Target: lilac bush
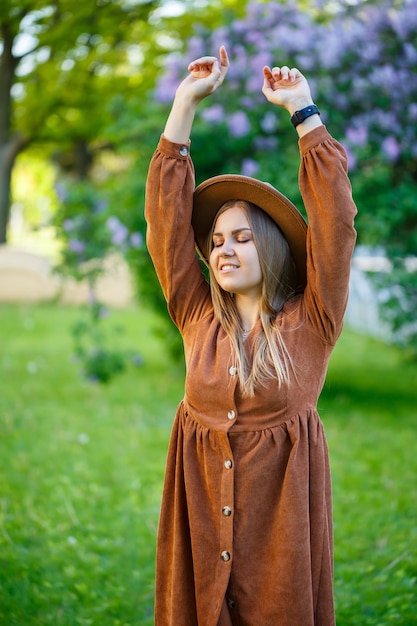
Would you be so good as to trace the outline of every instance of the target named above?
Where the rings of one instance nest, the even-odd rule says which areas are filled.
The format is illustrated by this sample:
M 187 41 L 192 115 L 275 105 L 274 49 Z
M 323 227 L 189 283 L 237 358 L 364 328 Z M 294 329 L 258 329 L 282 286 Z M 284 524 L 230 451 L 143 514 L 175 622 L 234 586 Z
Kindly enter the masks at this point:
M 346 147 L 355 197 L 360 211 L 357 224 L 361 243 L 384 246 L 392 265 L 392 273 L 385 277 L 385 285 L 392 295 L 386 309 L 398 338 L 417 352 L 417 331 L 403 333 L 409 320 L 410 302 L 417 302 L 417 271 L 408 265 L 404 272 L 404 261 L 417 250 L 417 40 L 417 0 L 383 0 L 379 2 L 337 3 L 319 2 L 302 11 L 295 3 L 249 2 L 243 18 L 231 20 L 214 32 L 195 25 L 195 35 L 183 56 L 176 53 L 156 88 L 156 97 L 166 103 L 172 100 L 177 85 L 184 75 L 189 61 L 203 53 L 217 54 L 220 44 L 226 44 L 231 60 L 230 71 L 222 89 L 204 103 L 198 114 L 193 132 L 193 154 L 198 176 L 205 177 L 229 170 L 269 180 L 299 203 L 298 191 L 295 183 L 298 158 L 294 132 L 283 111 L 267 109 L 265 99 L 261 92 L 263 65 L 296 65 L 308 76 L 314 97 L 322 111 L 323 120 Z
M 56 184 L 56 193 L 60 202 L 59 209 L 54 217 L 53 222 L 62 245 L 60 262 L 55 269 L 63 275 L 71 277 L 78 281 L 86 281 L 88 286 L 88 295 L 84 310 L 84 314 L 73 326 L 73 331 L 75 357 L 81 365 L 84 376 L 91 381 L 103 383 L 110 381 L 114 375 L 124 370 L 129 362 L 135 365 L 141 364 L 142 360 L 136 351 L 121 350 L 117 345 L 123 329 L 117 326 L 110 327 L 107 322 L 111 311 L 98 300 L 96 290 L 98 277 L 105 271 L 105 263 L 111 254 L 116 253 L 126 255 L 133 249 L 140 249 L 143 245 L 143 239 L 140 232 L 131 232 L 118 216 L 112 214 L 109 204 L 90 182 L 86 181 L 67 185 Z
M 162 102 L 170 102 L 190 60 L 196 56 L 209 52 L 216 53 L 221 44 L 226 44 L 231 58 L 231 66 L 223 91 L 202 110 L 200 119 L 210 125 L 226 124 L 231 138 L 254 134 L 253 140 L 261 131 L 272 132 L 277 127 L 261 121 L 265 113 L 265 100 L 260 92 L 262 67 L 266 64 L 295 64 L 308 75 L 318 102 L 325 103 L 326 116 L 341 134 L 353 155 L 364 146 L 379 151 L 379 156 L 394 164 L 402 157 L 417 159 L 417 47 L 415 37 L 417 30 L 417 0 L 404 0 L 393 5 L 392 1 L 373 4 L 366 2 L 348 10 L 341 9 L 334 15 L 319 13 L 320 21 L 313 17 L 316 13 L 302 12 L 295 3 L 248 2 L 245 19 L 231 20 L 230 24 L 213 32 L 195 26 L 199 36 L 193 36 L 183 58 L 177 53 L 168 61 L 167 72 L 157 84 L 156 97 Z

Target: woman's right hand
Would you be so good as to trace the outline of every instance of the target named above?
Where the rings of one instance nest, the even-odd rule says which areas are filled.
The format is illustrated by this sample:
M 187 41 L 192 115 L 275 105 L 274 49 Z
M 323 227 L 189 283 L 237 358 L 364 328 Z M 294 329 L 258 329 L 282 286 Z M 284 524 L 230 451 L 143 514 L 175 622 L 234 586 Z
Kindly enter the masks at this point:
M 188 67 L 190 73 L 180 84 L 177 89 L 172 108 L 165 126 L 164 136 L 175 143 L 185 143 L 189 141 L 196 107 L 200 101 L 217 90 L 222 83 L 228 71 L 229 61 L 226 50 L 223 45 L 220 49 L 219 60 L 215 57 L 210 56 L 202 57 L 193 61 Z
M 196 104 L 219 88 L 223 82 L 229 67 L 229 61 L 226 49 L 223 45 L 219 51 L 219 58 L 212 56 L 207 56 L 199 58 L 190 63 L 188 67 L 189 75 L 182 81 L 177 90 L 176 94 L 176 98 L 181 98 Z

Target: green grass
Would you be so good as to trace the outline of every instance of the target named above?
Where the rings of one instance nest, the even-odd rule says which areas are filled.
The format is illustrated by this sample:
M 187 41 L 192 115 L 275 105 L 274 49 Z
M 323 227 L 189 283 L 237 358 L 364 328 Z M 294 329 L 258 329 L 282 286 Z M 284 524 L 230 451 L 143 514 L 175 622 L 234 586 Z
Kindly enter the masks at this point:
M 399 351 L 372 340 L 345 332 L 334 353 L 320 407 L 321 416 L 326 425 L 331 455 L 334 495 L 336 577 L 336 594 L 339 626 L 358 625 L 386 626 L 396 624 L 411 626 L 417 624 L 417 365 L 404 361 Z
M 124 373 L 105 387 L 83 382 L 71 357 L 72 346 L 69 327 L 79 315 L 76 309 L 48 306 L 1 306 L 0 315 L 0 626 L 152 626 L 155 539 L 167 443 L 175 408 L 182 395 L 183 368 L 172 363 L 162 344 L 151 331 L 152 317 L 147 311 L 127 310 L 113 315 L 127 329 L 120 342 L 141 352 L 145 363 Z M 336 565 L 335 586 L 339 626 L 417 625 L 417 365 L 404 362 L 399 351 L 345 330 L 334 354 L 319 408 L 328 436 L 333 473 Z

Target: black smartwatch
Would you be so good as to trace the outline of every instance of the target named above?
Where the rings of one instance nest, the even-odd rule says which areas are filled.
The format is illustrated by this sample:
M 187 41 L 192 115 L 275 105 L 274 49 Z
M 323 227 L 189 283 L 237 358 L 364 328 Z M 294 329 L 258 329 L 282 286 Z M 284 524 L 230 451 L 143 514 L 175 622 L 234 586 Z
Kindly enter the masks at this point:
M 321 114 L 318 108 L 314 103 L 302 109 L 297 111 L 293 114 L 291 118 L 291 122 L 295 128 L 301 123 L 304 122 L 307 118 L 315 114 Z

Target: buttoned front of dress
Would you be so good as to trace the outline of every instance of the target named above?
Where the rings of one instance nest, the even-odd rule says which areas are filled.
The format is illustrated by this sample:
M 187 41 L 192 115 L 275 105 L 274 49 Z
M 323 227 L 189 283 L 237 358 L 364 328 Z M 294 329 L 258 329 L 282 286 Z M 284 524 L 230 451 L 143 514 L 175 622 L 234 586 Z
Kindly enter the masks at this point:
M 301 139 L 300 187 L 310 220 L 307 238 L 308 284 L 305 292 L 289 300 L 275 320 L 294 362 L 289 384 L 279 387 L 275 379 L 257 389 L 254 397 L 243 397 L 239 389 L 238 371 L 233 360 L 229 339 L 214 314 L 209 288 L 195 255 L 191 218 L 194 173 L 188 147 L 162 139 L 151 163 L 147 186 L 146 215 L 148 226 L 147 241 L 172 318 L 182 333 L 186 366 L 185 394 L 176 414 L 169 445 L 158 535 L 155 616 L 155 626 L 216 626 L 225 599 L 239 625 L 334 626 L 333 558 L 330 469 L 324 428 L 316 409 L 330 355 L 341 329 L 347 295 L 350 261 L 355 239 L 353 220 L 356 210 L 351 197 L 344 151 L 322 126 Z M 259 323 L 244 343 L 249 355 L 256 337 L 263 330 Z

